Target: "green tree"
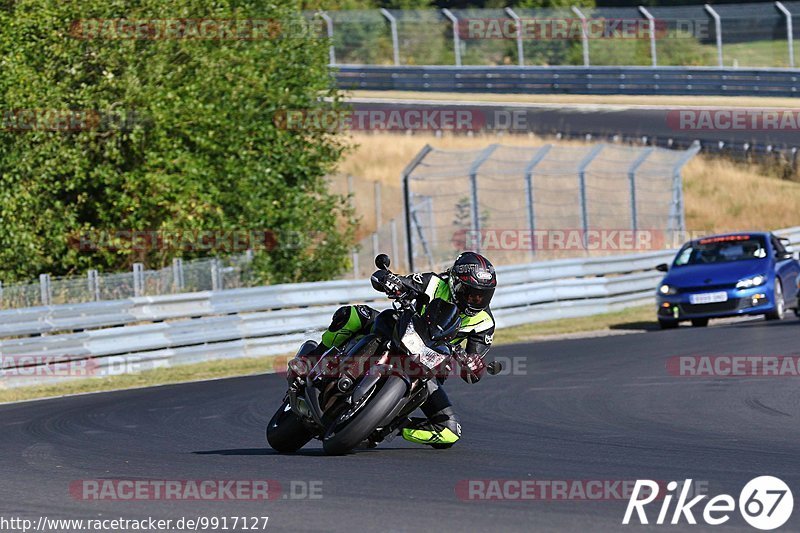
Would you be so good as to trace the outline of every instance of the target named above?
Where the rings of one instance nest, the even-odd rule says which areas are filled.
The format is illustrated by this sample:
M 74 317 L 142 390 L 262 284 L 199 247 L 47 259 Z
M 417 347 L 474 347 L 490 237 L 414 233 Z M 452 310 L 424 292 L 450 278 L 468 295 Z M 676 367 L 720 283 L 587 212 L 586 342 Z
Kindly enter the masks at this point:
M 169 263 L 175 254 L 189 258 L 209 252 L 184 253 L 168 250 L 84 253 L 73 245 L 75 236 L 93 230 L 267 230 L 309 237 L 255 256 L 261 280 L 268 282 L 327 279 L 347 267 L 347 252 L 352 242 L 351 213 L 344 198 L 329 193 L 322 176 L 331 171 L 346 147 L 335 134 L 321 129 L 291 130 L 274 119 L 287 109 L 338 109 L 342 107 L 327 65 L 328 44 L 305 31 L 298 3 L 222 0 L 212 3 L 195 0 L 85 0 L 79 3 L 50 0 L 32 0 L 22 3 L 0 3 L 0 110 L 5 111 L 6 129 L 0 127 L 0 280 L 32 278 L 39 273 L 69 274 L 93 267 L 106 271 L 124 269 L 137 259 L 155 267 Z M 74 38 L 74 20 L 122 17 L 129 20 L 197 18 L 271 20 L 270 38 L 238 39 L 178 39 Z M 100 114 L 117 113 L 129 122 L 130 128 L 91 128 L 80 131 L 9 131 L 8 122 L 18 119 L 17 110 L 94 110 Z M 99 36 L 113 38 L 112 25 Z

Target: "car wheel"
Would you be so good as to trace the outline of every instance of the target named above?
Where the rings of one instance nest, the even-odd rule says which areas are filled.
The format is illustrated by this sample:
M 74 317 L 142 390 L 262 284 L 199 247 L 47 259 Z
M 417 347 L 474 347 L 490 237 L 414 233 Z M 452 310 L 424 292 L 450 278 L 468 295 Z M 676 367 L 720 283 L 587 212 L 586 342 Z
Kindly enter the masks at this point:
M 661 329 L 673 329 L 678 327 L 678 321 L 672 320 L 658 319 L 658 323 Z
M 765 317 L 768 320 L 782 320 L 785 315 L 785 303 L 781 284 L 776 278 L 774 293 L 775 310 L 766 314 Z
M 691 320 L 692 326 L 697 327 L 705 327 L 709 324 L 709 319 L 707 318 L 696 318 L 698 319 L 693 319 Z

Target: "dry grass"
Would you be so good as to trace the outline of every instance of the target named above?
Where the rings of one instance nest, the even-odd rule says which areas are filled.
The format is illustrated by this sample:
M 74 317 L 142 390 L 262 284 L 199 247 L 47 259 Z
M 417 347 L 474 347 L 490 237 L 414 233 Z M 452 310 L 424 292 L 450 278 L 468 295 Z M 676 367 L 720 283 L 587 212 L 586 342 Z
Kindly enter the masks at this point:
M 385 99 L 428 100 L 521 103 L 544 104 L 598 104 L 652 106 L 686 106 L 697 107 L 710 106 L 733 107 L 773 107 L 794 109 L 798 106 L 797 98 L 763 97 L 688 96 L 611 95 L 522 94 L 445 93 L 400 91 L 354 91 L 347 93 L 349 97 Z
M 684 170 L 684 190 L 687 226 L 691 230 L 712 230 L 716 232 L 742 230 L 770 230 L 800 225 L 800 186 L 797 182 L 782 180 L 768 174 L 764 167 L 753 164 L 741 164 L 725 159 L 702 156 L 691 161 Z
M 800 215 L 797 208 L 800 204 L 800 184 L 780 179 L 760 165 L 741 163 L 709 156 L 697 156 L 683 170 L 687 229 L 693 231 L 721 231 L 783 228 L 800 224 Z M 456 150 L 483 148 L 492 142 L 520 146 L 539 145 L 546 141 L 534 136 L 508 135 L 452 136 L 377 134 L 354 134 L 351 141 L 357 146 L 342 163 L 339 170 L 361 178 L 356 185 L 357 197 L 371 198 L 373 182 L 378 180 L 384 184 L 383 201 L 384 220 L 402 214 L 403 203 L 399 177 L 403 169 L 426 143 L 438 148 Z M 368 213 L 361 213 L 366 215 L 362 220 L 361 234 L 365 235 L 375 230 L 375 217 Z M 563 145 L 579 146 L 587 144 L 580 141 L 561 141 Z M 548 138 L 547 143 L 558 142 Z

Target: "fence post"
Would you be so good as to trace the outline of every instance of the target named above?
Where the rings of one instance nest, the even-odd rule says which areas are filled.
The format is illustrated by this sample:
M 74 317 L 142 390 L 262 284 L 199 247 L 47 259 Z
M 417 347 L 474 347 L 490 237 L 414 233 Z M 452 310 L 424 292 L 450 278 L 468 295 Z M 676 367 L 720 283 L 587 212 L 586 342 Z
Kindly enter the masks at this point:
M 515 13 L 511 7 L 506 7 L 505 12 L 516 22 L 517 28 L 517 35 L 516 40 L 519 66 L 524 66 L 524 57 L 523 36 L 523 32 L 521 18 Z
M 98 271 L 94 269 L 89 269 L 87 276 L 88 289 L 92 297 L 92 301 L 100 301 L 100 292 Z
M 442 13 L 452 22 L 453 26 L 453 37 L 455 57 L 455 62 L 456 66 L 462 66 L 461 55 L 461 47 L 458 23 L 458 19 L 450 10 L 445 8 L 446 9 L 442 9 Z
M 597 156 L 605 146 L 604 144 L 599 144 L 594 146 L 587 156 L 580 162 L 578 169 L 579 189 L 583 235 L 582 237 L 584 248 L 588 250 L 588 216 L 586 190 L 585 177 L 586 170 L 589 165 Z
M 433 149 L 429 144 L 426 144 L 410 163 L 406 166 L 401 175 L 401 179 L 403 188 L 405 217 L 406 233 L 406 240 L 408 259 L 408 268 L 410 272 L 414 272 L 412 221 L 412 217 L 410 195 L 410 175 L 422 161 Z
M 373 257 L 377 256 L 380 252 L 379 247 L 380 247 L 379 240 L 379 236 L 377 231 L 372 234 L 372 239 Z
M 390 221 L 391 243 L 392 259 L 396 262 L 398 259 L 398 255 L 399 251 L 397 235 L 396 219 L 392 218 Z M 1 298 L 1 292 L 0 293 Z M 1 286 L 0 290 L 1 291 Z
M 396 19 L 389 11 L 384 8 L 380 8 L 380 11 L 387 20 L 389 20 L 391 33 L 393 50 L 393 59 L 395 67 L 400 65 L 399 54 L 399 43 Z
M 137 297 L 143 295 L 144 284 L 143 265 L 142 263 L 133 263 L 133 274 L 134 296 Z
M 336 65 L 335 48 L 333 40 L 334 35 L 333 22 L 331 17 L 324 11 L 319 11 L 320 15 L 326 23 L 327 35 L 330 42 L 329 49 L 329 65 Z
M 582 12 L 577 6 L 572 6 L 571 8 L 574 13 L 581 19 L 582 25 L 582 38 L 583 56 L 584 66 L 590 66 L 588 32 L 587 24 L 585 15 Z
M 637 203 L 635 177 L 637 171 L 645 161 L 653 152 L 655 148 L 648 148 L 641 153 L 634 161 L 631 165 L 628 171 L 631 213 L 632 221 L 632 229 L 635 235 L 638 227 L 637 222 L 638 218 L 637 209 Z
M 655 19 L 649 11 L 643 6 L 639 6 L 638 8 L 641 14 L 648 20 L 650 29 L 650 48 L 652 64 L 653 67 L 657 67 L 658 64 L 657 59 L 656 36 L 656 30 Z
M 359 273 L 359 258 L 357 250 L 354 248 L 352 251 L 353 274 L 353 279 L 358 279 Z
M 3 306 L 3 283 L 4 282 L 0 281 L 0 308 L 4 307 Z
M 524 175 L 526 191 L 526 198 L 528 219 L 529 229 L 531 233 L 531 257 L 535 256 L 535 240 L 534 236 L 535 226 L 535 219 L 533 179 L 533 170 L 544 158 L 552 148 L 552 144 L 547 144 L 538 150 L 525 167 Z
M 776 1 L 775 4 L 785 17 L 787 26 L 787 37 L 789 52 L 789 60 L 790 68 L 795 68 L 793 40 L 793 21 L 791 12 L 780 1 Z
M 376 232 L 381 225 L 382 221 L 382 207 L 381 192 L 382 186 L 380 181 L 374 181 L 374 202 L 375 206 L 376 226 Z
M 499 144 L 492 144 L 482 150 L 472 164 L 469 170 L 469 174 L 471 193 L 471 209 L 472 215 L 471 228 L 475 234 L 478 245 L 476 251 L 480 253 L 480 213 L 478 192 L 477 175 L 480 167 L 491 155 L 497 148 Z
M 673 168 L 673 217 L 675 230 L 681 233 L 685 232 L 685 216 L 683 202 L 682 179 L 681 171 L 683 166 L 701 150 L 701 144 L 696 140 L 693 144 L 675 164 Z
M 222 273 L 221 264 L 219 258 L 214 257 L 211 261 L 211 271 L 212 291 L 218 291 L 222 289 Z
M 714 20 L 716 29 L 716 40 L 718 59 L 718 65 L 721 69 L 724 65 L 722 46 L 722 41 L 721 18 L 717 12 L 708 4 L 705 4 L 704 8 Z
M 182 258 L 173 258 L 172 264 L 173 278 L 173 286 L 174 292 L 181 292 L 184 288 L 184 275 Z M 248 252 L 252 253 L 252 250 L 248 250 Z
M 39 278 L 40 284 L 40 299 L 42 305 L 50 305 L 52 300 L 51 278 L 49 274 L 40 274 Z

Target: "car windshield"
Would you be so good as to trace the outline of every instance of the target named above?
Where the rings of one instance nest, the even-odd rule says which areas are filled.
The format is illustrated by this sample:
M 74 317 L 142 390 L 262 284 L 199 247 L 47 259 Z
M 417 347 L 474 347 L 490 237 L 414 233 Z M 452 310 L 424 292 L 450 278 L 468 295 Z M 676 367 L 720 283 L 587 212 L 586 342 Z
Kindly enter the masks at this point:
M 762 259 L 767 257 L 765 239 L 759 236 L 739 235 L 732 236 L 711 237 L 691 242 L 682 248 L 675 259 L 674 266 L 712 264 L 755 259 Z

